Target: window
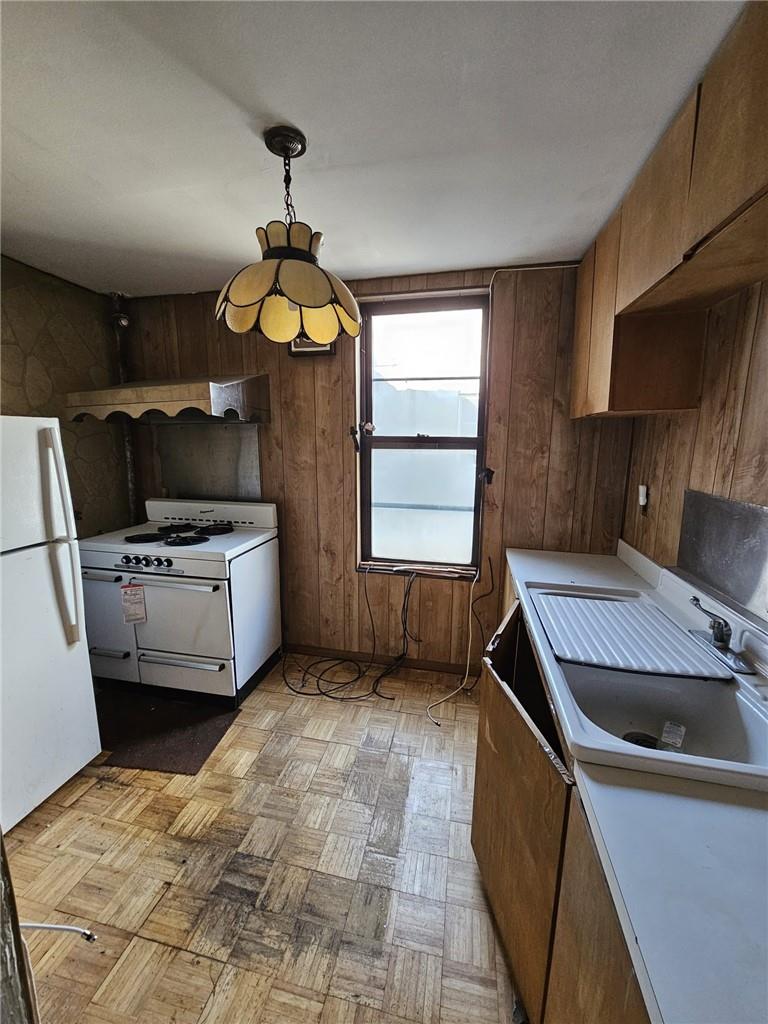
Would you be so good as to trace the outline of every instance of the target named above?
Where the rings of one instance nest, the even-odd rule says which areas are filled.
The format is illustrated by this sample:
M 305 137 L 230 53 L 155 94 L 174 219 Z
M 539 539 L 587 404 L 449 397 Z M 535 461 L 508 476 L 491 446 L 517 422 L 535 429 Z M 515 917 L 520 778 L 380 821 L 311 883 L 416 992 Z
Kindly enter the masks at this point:
M 478 564 L 481 486 L 485 355 L 487 323 L 487 301 L 483 296 L 371 304 L 364 307 L 361 370 L 361 551 L 363 563 L 399 564 L 413 562 L 470 568 Z

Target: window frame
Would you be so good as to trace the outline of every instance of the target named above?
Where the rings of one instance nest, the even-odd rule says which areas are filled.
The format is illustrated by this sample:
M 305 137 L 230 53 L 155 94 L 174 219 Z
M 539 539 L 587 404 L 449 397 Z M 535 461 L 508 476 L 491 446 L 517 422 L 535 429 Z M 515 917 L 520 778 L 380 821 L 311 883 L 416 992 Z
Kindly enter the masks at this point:
M 360 568 L 386 571 L 400 565 L 427 565 L 454 577 L 458 574 L 473 576 L 479 565 L 480 555 L 485 446 L 489 308 L 489 296 L 487 291 L 477 293 L 401 299 L 361 303 L 362 325 L 360 340 L 359 435 L 360 497 L 359 502 Z M 452 309 L 478 309 L 482 310 L 480 365 L 478 384 L 478 419 L 476 435 L 459 437 L 451 436 L 432 436 L 426 437 L 366 434 L 364 424 L 373 422 L 372 336 L 371 323 L 373 316 L 386 314 L 434 312 Z M 451 450 L 474 451 L 476 467 L 471 561 L 465 563 L 383 558 L 371 555 L 372 506 L 371 499 L 372 469 L 372 452 L 376 449 L 417 450 Z

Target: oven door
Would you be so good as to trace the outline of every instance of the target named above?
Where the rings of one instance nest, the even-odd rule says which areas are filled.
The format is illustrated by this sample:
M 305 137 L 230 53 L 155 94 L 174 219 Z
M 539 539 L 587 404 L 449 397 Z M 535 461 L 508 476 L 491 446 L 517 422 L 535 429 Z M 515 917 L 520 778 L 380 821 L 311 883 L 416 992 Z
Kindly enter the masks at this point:
M 221 659 L 233 659 L 234 652 L 229 603 L 229 581 L 145 575 L 130 578 L 130 582 L 143 585 L 147 620 L 136 624 L 136 638 L 139 649 Z
M 121 586 L 129 578 L 118 571 L 108 571 L 97 569 L 82 569 L 85 618 L 91 668 L 93 676 L 139 682 L 139 675 L 136 654 L 136 639 L 133 625 L 124 623 L 121 601 Z

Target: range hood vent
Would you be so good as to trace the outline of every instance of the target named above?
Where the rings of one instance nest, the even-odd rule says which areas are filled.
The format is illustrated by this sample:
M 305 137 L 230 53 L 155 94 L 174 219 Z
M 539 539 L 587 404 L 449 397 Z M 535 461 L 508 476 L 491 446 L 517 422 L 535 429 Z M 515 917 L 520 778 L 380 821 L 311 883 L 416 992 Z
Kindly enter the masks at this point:
M 134 382 L 112 387 L 71 393 L 67 395 L 67 419 L 79 421 L 89 416 L 112 422 L 129 419 L 153 422 L 218 421 L 228 423 L 246 422 L 255 423 L 267 423 L 270 419 L 269 384 L 268 374 L 245 376 Z

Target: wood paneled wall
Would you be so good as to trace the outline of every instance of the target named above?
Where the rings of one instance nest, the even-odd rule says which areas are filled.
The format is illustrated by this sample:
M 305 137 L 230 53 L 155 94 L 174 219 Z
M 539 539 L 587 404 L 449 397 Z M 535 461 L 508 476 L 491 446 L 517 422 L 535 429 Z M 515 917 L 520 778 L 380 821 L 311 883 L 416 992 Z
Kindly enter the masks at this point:
M 740 292 L 711 309 L 708 317 L 701 405 L 698 410 L 674 415 L 637 418 L 633 426 L 633 439 L 623 536 L 625 540 L 661 564 L 676 564 L 685 488 L 690 488 L 738 500 L 768 505 L 768 280 Z M 647 515 L 640 515 L 637 500 L 637 486 L 644 483 L 650 488 Z
M 7 415 L 43 417 L 58 417 L 78 533 L 81 538 L 120 528 L 129 518 L 127 477 L 120 427 L 90 419 L 80 423 L 69 422 L 65 415 L 66 395 L 71 391 L 107 386 L 117 382 L 117 350 L 109 318 L 109 298 L 3 256 L 2 261 L 2 328 L 0 348 L 0 413 Z
M 485 593 L 489 585 L 488 558 L 493 566 L 495 592 L 477 604 L 487 640 L 498 623 L 504 548 L 510 546 L 613 553 L 620 533 L 632 422 L 616 420 L 572 422 L 568 416 L 575 270 L 567 268 L 493 271 L 484 270 L 359 281 L 352 287 L 362 297 L 459 289 L 491 285 L 486 464 L 496 472 L 483 500 L 482 573 L 474 595 Z M 262 494 L 279 507 L 285 636 L 292 646 L 352 652 L 369 652 L 373 642 L 362 575 L 357 572 L 357 492 L 356 459 L 348 428 L 357 421 L 355 344 L 342 338 L 335 357 L 291 358 L 286 348 L 252 335 L 235 335 L 213 321 L 213 295 L 183 295 L 133 300 L 133 374 L 135 379 L 249 371 L 269 373 L 273 418 L 261 435 Z M 469 583 L 422 578 L 413 588 L 409 624 L 421 642 L 410 649 L 421 662 L 459 667 L 466 656 Z M 370 572 L 367 583 L 379 654 L 394 655 L 401 645 L 400 616 L 404 579 Z M 147 493 L 160 486 L 146 428 L 139 428 L 141 469 Z M 479 655 L 479 635 L 475 629 L 474 653 Z

